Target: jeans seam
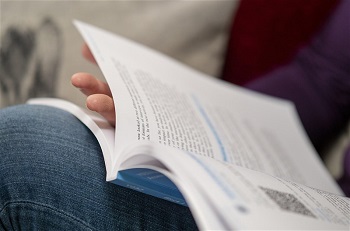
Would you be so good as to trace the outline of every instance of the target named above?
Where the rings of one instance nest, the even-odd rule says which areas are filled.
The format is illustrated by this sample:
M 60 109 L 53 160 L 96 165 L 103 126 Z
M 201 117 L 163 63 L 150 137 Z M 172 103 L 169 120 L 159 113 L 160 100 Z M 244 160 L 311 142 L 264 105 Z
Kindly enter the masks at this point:
M 31 201 L 24 200 L 20 200 L 18 201 L 14 201 L 6 202 L 0 210 L 0 216 L 6 208 L 11 205 L 16 204 L 23 204 L 34 205 L 44 207 L 60 214 L 68 218 L 72 219 L 83 226 L 90 230 L 94 230 L 92 227 L 85 222 L 78 218 L 61 210 L 59 210 L 56 208 L 52 206 L 42 203 L 35 202 Z

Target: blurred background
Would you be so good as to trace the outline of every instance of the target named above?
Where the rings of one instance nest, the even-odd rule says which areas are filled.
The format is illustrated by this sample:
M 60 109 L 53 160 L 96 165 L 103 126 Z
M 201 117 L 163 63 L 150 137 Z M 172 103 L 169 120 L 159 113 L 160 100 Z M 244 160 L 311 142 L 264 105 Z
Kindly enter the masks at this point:
M 11 105 L 25 102 L 30 97 L 58 97 L 67 99 L 80 105 L 84 105 L 84 97 L 70 85 L 70 76 L 77 72 L 88 72 L 103 78 L 98 68 L 84 60 L 81 54 L 82 39 L 73 25 L 72 20 L 77 19 L 116 33 L 151 47 L 175 58 L 188 65 L 212 76 L 218 76 L 222 68 L 225 47 L 232 16 L 237 8 L 239 1 L 234 0 L 228 1 L 53 1 L 48 0 L 44 1 L 0 1 L 1 68 L 0 73 L 0 108 Z

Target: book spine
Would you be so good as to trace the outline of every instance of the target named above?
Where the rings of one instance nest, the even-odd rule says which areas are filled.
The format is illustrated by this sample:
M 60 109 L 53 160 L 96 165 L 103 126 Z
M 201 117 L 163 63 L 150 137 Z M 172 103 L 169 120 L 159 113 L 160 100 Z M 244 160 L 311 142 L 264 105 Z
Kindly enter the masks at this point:
M 117 179 L 112 181 L 111 182 L 117 185 L 131 189 L 162 199 L 184 206 L 188 206 L 185 200 L 182 195 L 174 184 L 167 178 L 163 175 L 155 171 L 147 169 L 133 169 L 121 171 L 118 175 Z M 162 181 L 158 181 L 150 180 L 149 173 L 154 174 L 154 173 L 159 175 L 163 178 Z

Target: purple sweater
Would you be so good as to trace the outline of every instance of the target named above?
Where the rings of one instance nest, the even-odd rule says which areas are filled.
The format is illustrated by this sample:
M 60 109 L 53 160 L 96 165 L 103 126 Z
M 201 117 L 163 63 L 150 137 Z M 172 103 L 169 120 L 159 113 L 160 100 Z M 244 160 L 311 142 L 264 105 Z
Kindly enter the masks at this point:
M 295 103 L 302 122 L 310 138 L 317 150 L 321 150 L 322 146 L 329 141 L 344 128 L 349 120 L 350 110 L 350 0 L 343 0 L 339 5 L 320 33 L 316 35 L 311 44 L 300 51 L 291 63 L 276 70 L 261 78 L 246 85 L 248 88 L 271 95 L 291 100 Z M 350 147 L 345 155 L 344 166 L 344 176 L 338 181 L 347 196 L 350 196 Z

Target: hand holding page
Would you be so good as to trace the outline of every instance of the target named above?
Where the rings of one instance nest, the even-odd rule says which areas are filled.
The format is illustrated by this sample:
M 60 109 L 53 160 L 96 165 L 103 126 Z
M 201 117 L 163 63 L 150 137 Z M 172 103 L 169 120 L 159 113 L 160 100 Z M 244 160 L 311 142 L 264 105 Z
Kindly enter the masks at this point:
M 117 114 L 116 137 L 116 153 L 120 153 L 125 147 L 139 140 L 147 140 L 213 158 L 303 183 L 326 190 L 325 185 L 331 185 L 336 187 L 333 181 L 325 170 L 302 129 L 293 105 L 289 102 L 257 94 L 205 76 L 145 47 L 81 22 L 75 22 L 90 48 L 111 89 L 115 103 Z M 331 191 L 339 193 L 339 189 L 335 190 L 327 189 Z
M 115 129 L 83 110 L 69 109 L 77 107 L 66 102 L 59 107 L 75 115 L 92 130 L 100 143 L 104 154 L 108 181 L 177 203 L 189 206 L 200 228 L 207 229 L 270 229 L 343 228 L 349 226 L 349 200 L 341 196 L 342 192 L 328 173 L 310 143 L 302 128 L 293 104 L 289 102 L 258 94 L 204 75 L 146 47 L 82 22 L 74 21 L 77 27 L 90 48 L 110 87 L 118 116 Z M 55 106 L 56 99 L 46 100 L 36 99 L 29 102 Z M 296 209 L 286 210 L 288 206 Z

